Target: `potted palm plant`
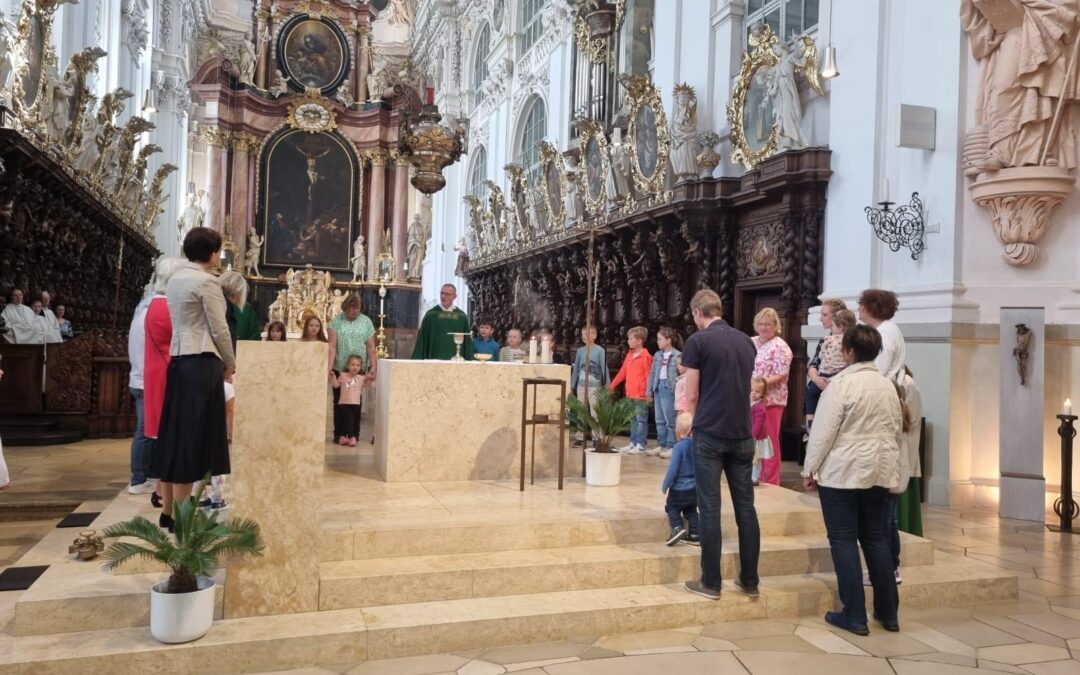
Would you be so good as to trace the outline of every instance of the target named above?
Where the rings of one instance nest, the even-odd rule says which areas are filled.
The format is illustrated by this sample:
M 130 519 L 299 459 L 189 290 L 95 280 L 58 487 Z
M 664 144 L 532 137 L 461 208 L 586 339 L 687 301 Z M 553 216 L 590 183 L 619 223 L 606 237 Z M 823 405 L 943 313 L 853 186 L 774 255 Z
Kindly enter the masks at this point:
M 170 569 L 169 577 L 151 587 L 151 632 L 155 639 L 165 643 L 181 643 L 198 639 L 207 633 L 213 621 L 215 590 L 214 576 L 220 555 L 230 552 L 260 554 L 264 548 L 257 523 L 251 520 L 234 518 L 224 522 L 218 522 L 216 513 L 207 514 L 197 506 L 203 491 L 202 487 L 192 498 L 173 502 L 174 538 L 149 520 L 138 516 L 130 520 L 112 525 L 104 530 L 103 537 L 126 539 L 112 542 L 103 554 L 106 569 L 111 570 L 129 560 L 139 558 L 160 562 Z
M 621 468 L 621 455 L 612 449 L 614 437 L 628 432 L 632 421 L 639 410 L 640 402 L 626 398 L 615 398 L 606 388 L 600 388 L 591 411 L 583 401 L 572 395 L 566 400 L 568 427 L 575 432 L 586 432 L 592 437 L 594 446 L 586 455 L 586 481 L 589 486 L 613 486 L 619 484 Z

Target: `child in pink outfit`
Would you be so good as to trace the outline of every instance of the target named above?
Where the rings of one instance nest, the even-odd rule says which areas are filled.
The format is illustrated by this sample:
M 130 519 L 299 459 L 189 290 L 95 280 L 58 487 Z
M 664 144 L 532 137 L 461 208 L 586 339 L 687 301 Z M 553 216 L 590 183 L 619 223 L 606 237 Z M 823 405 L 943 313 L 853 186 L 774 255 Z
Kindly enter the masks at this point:
M 752 436 L 755 441 L 755 452 L 753 460 L 752 479 L 755 486 L 759 485 L 759 480 L 761 469 L 761 460 L 765 458 L 761 456 L 761 447 L 769 441 L 768 431 L 766 421 L 766 405 L 767 383 L 765 379 L 760 377 L 754 377 L 751 381 L 751 406 Z
M 339 404 L 345 425 L 344 430 L 348 433 L 338 439 L 338 444 L 356 447 L 359 433 L 361 406 L 361 391 L 367 377 L 359 373 L 362 368 L 362 360 L 360 356 L 353 355 L 348 358 L 345 371 L 341 372 L 333 386 L 340 389 Z
M 683 412 L 688 412 L 688 405 L 686 399 L 686 376 L 687 370 L 682 364 L 682 354 L 675 356 L 678 375 L 676 382 L 674 394 L 675 396 L 675 408 L 676 414 Z

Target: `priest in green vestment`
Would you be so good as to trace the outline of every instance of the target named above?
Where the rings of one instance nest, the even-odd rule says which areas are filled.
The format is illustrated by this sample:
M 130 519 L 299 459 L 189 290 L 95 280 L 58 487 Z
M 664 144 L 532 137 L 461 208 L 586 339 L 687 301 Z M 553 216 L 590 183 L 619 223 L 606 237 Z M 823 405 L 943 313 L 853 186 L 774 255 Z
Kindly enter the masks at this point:
M 456 287 L 451 284 L 444 284 L 440 290 L 440 304 L 427 312 L 423 317 L 411 359 L 437 359 L 448 360 L 455 356 L 457 350 L 452 333 L 465 333 L 464 342 L 461 347 L 461 355 L 468 360 L 473 359 L 473 347 L 471 337 L 471 329 L 468 317 L 462 310 L 453 305 L 457 296 Z

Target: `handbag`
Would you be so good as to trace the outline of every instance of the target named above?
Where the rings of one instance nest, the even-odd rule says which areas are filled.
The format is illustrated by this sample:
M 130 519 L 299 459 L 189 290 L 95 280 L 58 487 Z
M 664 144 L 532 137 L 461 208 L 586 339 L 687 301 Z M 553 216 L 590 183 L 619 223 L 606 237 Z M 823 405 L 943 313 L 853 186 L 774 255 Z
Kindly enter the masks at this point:
M 766 438 L 755 440 L 755 454 L 761 459 L 771 459 L 774 454 L 773 446 L 770 438 L 766 437 Z

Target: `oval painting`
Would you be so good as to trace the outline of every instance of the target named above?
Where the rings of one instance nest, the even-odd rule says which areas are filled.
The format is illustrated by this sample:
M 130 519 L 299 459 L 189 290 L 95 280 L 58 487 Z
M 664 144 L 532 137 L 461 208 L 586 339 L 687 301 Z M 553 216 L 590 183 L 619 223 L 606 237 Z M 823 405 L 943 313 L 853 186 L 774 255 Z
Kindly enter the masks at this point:
M 284 73 L 290 79 L 290 84 L 297 83 L 303 88 L 317 88 L 325 92 L 336 88 L 344 78 L 348 65 L 348 46 L 338 27 L 326 20 L 303 17 L 299 17 L 284 27 L 280 41 L 280 59 Z
M 637 112 L 634 125 L 635 142 L 638 166 L 643 176 L 647 179 L 651 179 L 656 174 L 658 159 L 658 143 L 655 112 L 649 105 L 643 105 Z
M 32 106 L 38 95 L 43 64 L 44 48 L 41 24 L 38 16 L 32 15 L 30 21 L 30 28 L 26 46 L 27 69 L 25 79 L 21 82 L 24 96 L 23 100 L 26 107 Z
M 603 174 L 603 161 L 602 152 L 598 140 L 594 137 L 590 137 L 587 143 L 585 152 L 586 168 L 586 183 L 590 199 L 595 200 L 600 197 L 604 186 L 605 177 Z
M 553 217 L 559 213 L 563 198 L 562 193 L 559 171 L 554 159 L 546 164 L 545 171 L 548 195 L 548 207 Z
M 758 68 L 751 79 L 751 84 L 747 91 L 743 114 L 743 131 L 747 144 L 751 151 L 756 152 L 762 149 L 767 143 L 772 133 L 774 122 L 771 100 L 767 92 L 767 84 L 772 68 Z

